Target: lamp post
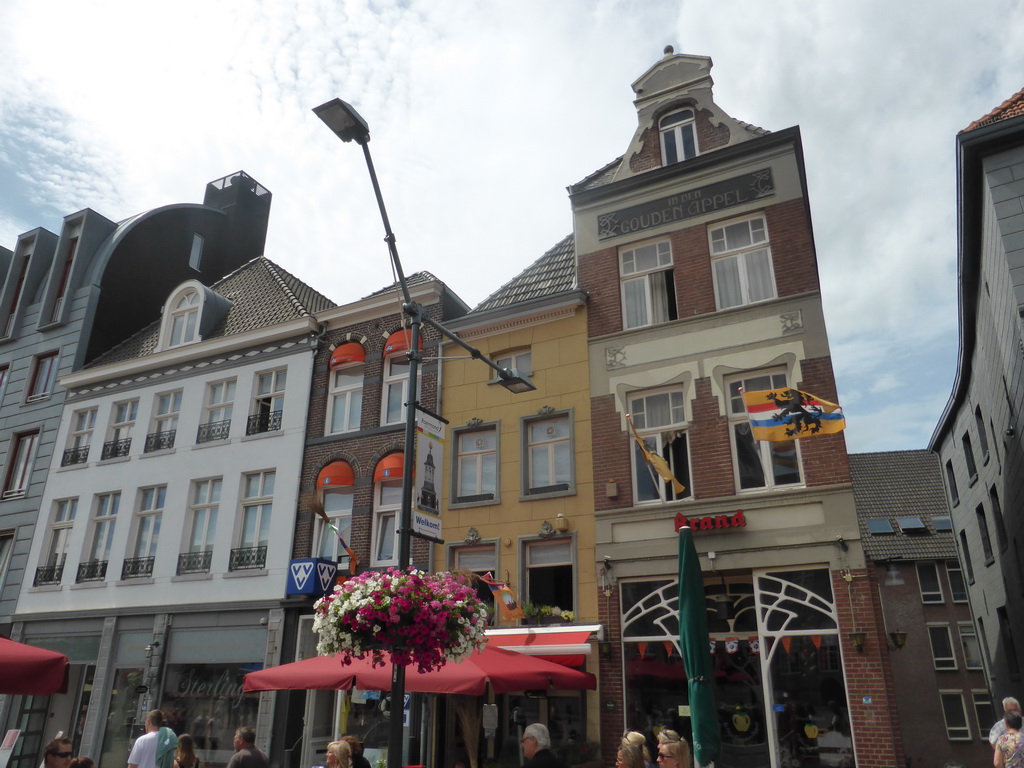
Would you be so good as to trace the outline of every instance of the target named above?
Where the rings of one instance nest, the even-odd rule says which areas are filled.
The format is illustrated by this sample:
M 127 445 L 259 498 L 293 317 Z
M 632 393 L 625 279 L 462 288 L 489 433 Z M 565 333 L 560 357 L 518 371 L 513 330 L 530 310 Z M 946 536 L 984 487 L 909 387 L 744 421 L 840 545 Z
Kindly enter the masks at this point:
M 500 384 L 516 395 L 537 389 L 525 374 L 499 366 L 477 349 L 461 340 L 455 333 L 428 316 L 423 306 L 412 300 L 397 249 L 395 236 L 391 227 L 368 146 L 370 137 L 368 124 L 353 107 L 337 97 L 312 110 L 342 142 L 354 141 L 361 146 L 384 227 L 390 257 L 403 298 L 402 311 L 408 321 L 411 334 L 404 442 L 402 496 L 399 535 L 399 569 L 409 568 L 411 557 L 413 479 L 418 379 L 422 354 L 419 348 L 422 324 L 427 324 L 483 362 L 495 371 Z M 388 768 L 402 768 L 404 700 L 405 696 L 405 667 L 395 663 L 392 676 Z

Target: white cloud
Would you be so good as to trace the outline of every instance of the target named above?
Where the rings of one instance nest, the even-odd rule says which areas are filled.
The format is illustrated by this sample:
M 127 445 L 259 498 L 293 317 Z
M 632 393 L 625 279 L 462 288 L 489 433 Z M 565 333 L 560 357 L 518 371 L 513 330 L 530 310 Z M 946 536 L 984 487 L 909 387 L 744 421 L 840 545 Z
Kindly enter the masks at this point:
M 624 151 L 636 125 L 629 84 L 660 57 L 664 45 L 713 57 L 716 101 L 734 117 L 774 130 L 801 124 L 823 294 L 840 390 L 855 407 L 849 434 L 851 446 L 886 444 L 873 427 L 895 417 L 888 402 L 908 401 L 926 385 L 926 403 L 905 430 L 923 446 L 948 393 L 956 344 L 954 134 L 1024 85 L 1024 18 L 1007 0 L 935 7 L 930 1 L 796 4 L 780 0 L 590 1 L 459 2 L 455 0 L 314 0 L 302 3 L 182 0 L 169 9 L 121 0 L 93 2 L 6 0 L 0 42 L 0 190 L 0 243 L 11 248 L 18 233 L 40 225 L 56 230 L 61 216 L 87 206 L 114 220 L 168 202 L 200 200 L 205 183 L 242 167 L 275 193 L 266 254 L 337 301 L 356 299 L 391 280 L 381 226 L 359 148 L 339 143 L 311 113 L 311 108 L 338 95 L 355 105 L 371 124 L 371 147 L 406 272 L 429 268 L 472 305 L 526 266 L 572 228 L 565 188 Z

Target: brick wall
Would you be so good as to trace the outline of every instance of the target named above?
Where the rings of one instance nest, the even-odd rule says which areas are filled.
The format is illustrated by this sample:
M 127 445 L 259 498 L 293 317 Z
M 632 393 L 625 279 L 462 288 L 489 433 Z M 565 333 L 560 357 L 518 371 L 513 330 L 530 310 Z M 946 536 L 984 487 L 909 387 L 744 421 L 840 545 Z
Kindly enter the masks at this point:
M 800 441 L 801 459 L 804 471 L 805 482 L 807 486 L 815 486 L 846 483 L 851 482 L 844 432 L 831 435 L 820 435 Z M 830 357 L 801 360 L 802 381 L 797 384 L 797 388 L 833 402 L 839 402 Z
M 619 591 L 617 586 L 610 588 L 610 595 L 606 596 L 602 590 L 598 592 L 598 619 L 605 629 L 605 641 L 610 643 L 611 651 L 608 658 L 599 657 L 599 681 L 598 698 L 600 709 L 599 717 L 601 733 L 589 735 L 589 740 L 601 742 L 603 763 L 607 766 L 615 765 L 621 734 L 625 731 L 623 678 L 621 633 L 618 607 L 619 603 Z M 614 708 L 607 708 L 606 702 L 614 702 Z
M 674 103 L 656 112 L 653 117 L 652 124 L 641 133 L 641 149 L 630 157 L 629 165 L 631 172 L 638 173 L 662 167 L 659 124 L 661 118 L 668 113 L 687 107 L 695 107 L 693 99 L 689 99 Z M 695 115 L 695 123 L 698 150 L 701 155 L 729 144 L 731 133 L 729 127 L 723 123 L 713 123 L 711 110 L 698 109 Z

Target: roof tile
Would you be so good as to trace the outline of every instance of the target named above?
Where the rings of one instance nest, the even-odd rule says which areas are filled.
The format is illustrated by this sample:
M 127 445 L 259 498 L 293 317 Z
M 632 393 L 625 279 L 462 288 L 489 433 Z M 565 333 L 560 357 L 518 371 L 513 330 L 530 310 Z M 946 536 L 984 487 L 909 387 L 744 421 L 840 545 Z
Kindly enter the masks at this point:
M 1024 115 L 1024 89 L 1022 89 L 984 116 L 973 122 L 960 132 L 962 133 L 986 126 L 1001 121 Z
M 552 295 L 573 289 L 576 285 L 576 271 L 574 237 L 570 233 L 527 268 L 480 303 L 472 312 L 486 311 Z

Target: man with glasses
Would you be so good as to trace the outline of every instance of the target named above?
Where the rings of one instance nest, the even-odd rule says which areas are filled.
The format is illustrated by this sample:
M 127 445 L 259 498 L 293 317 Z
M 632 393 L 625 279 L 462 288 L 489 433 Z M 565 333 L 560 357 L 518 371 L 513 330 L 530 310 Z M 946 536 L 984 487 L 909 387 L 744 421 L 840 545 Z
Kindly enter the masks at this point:
M 68 768 L 71 762 L 72 756 L 72 743 L 70 739 L 66 737 L 58 737 L 47 744 L 44 749 L 44 768 Z
M 526 727 L 521 742 L 523 754 L 526 759 L 521 768 L 565 768 L 564 764 L 550 751 L 551 744 L 549 732 L 546 726 L 540 723 L 535 723 Z

